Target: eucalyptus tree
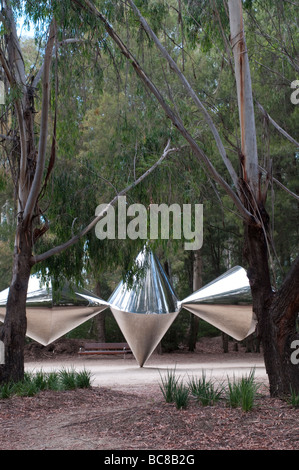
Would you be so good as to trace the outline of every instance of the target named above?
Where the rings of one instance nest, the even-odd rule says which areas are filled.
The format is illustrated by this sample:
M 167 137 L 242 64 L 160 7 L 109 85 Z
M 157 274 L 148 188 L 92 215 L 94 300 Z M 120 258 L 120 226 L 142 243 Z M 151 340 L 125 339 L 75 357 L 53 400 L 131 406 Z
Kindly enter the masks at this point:
M 169 2 L 172 11 L 178 11 L 181 30 L 181 41 L 175 41 L 171 31 L 164 30 L 161 36 L 171 42 L 175 61 L 158 37 L 162 19 L 167 17 L 168 10 L 166 2 L 138 2 L 151 22 L 152 29 L 133 2 L 92 2 L 88 0 L 70 0 L 61 3 L 53 2 L 26 3 L 27 11 L 35 21 L 43 19 L 50 31 L 43 55 L 43 63 L 36 75 L 28 81 L 22 63 L 22 52 L 18 41 L 11 5 L 18 6 L 19 2 L 6 2 L 2 11 L 5 45 L 0 52 L 0 58 L 11 92 L 14 116 L 14 134 L 20 147 L 19 172 L 16 187 L 18 191 L 18 219 L 15 244 L 14 271 L 7 311 L 7 318 L 0 338 L 6 345 L 6 365 L 1 367 L 1 380 L 17 377 L 22 373 L 22 350 L 26 328 L 25 301 L 29 274 L 34 265 L 73 245 L 95 225 L 96 219 L 76 235 L 43 253 L 31 253 L 35 243 L 47 230 L 47 220 L 40 211 L 39 196 L 47 169 L 46 164 L 46 137 L 48 133 L 50 65 L 58 63 L 57 52 L 61 44 L 75 46 L 69 55 L 76 59 L 75 48 L 85 47 L 87 55 L 95 38 L 98 55 L 106 52 L 111 55 L 117 70 L 118 63 L 114 60 L 123 57 L 136 73 L 148 92 L 152 95 L 172 124 L 172 135 L 177 135 L 190 146 L 194 156 L 225 203 L 237 212 L 243 225 L 245 253 L 253 297 L 253 308 L 258 320 L 258 331 L 262 339 L 266 366 L 270 381 L 271 395 L 288 393 L 290 383 L 294 390 L 299 390 L 298 365 L 291 363 L 292 345 L 297 338 L 295 327 L 298 310 L 298 281 L 299 261 L 294 252 L 292 267 L 275 292 L 272 287 L 270 250 L 271 240 L 267 202 L 268 188 L 274 183 L 268 166 L 262 166 L 258 155 L 264 142 L 260 139 L 262 134 L 256 124 L 252 85 L 252 74 L 256 69 L 249 63 L 248 52 L 255 47 L 253 39 L 246 44 L 241 0 L 202 2 Z M 187 38 L 193 39 L 193 46 L 199 41 L 206 52 L 212 45 L 217 53 L 207 66 L 214 68 L 216 63 L 221 71 L 228 66 L 232 73 L 225 85 L 235 83 L 235 89 L 229 88 L 230 99 L 206 108 L 211 99 L 202 89 L 197 91 L 197 82 L 186 78 L 186 52 L 185 45 Z M 146 32 L 152 46 L 150 50 L 153 56 L 156 46 L 161 58 L 161 75 L 171 70 L 182 86 L 182 92 L 172 95 L 168 73 L 166 85 L 157 85 L 145 70 L 144 61 L 137 61 L 131 50 L 132 42 L 126 33 L 123 41 L 112 25 L 110 12 L 114 14 L 113 23 L 126 21 L 131 32 L 137 25 L 138 34 Z M 295 149 L 299 144 L 267 111 L 265 103 L 260 99 L 257 105 L 259 112 Z M 40 121 L 38 147 L 35 141 L 33 102 L 38 83 L 42 84 Z M 56 156 L 56 137 L 59 130 L 68 137 L 67 125 L 59 129 L 55 115 L 55 100 L 51 124 L 54 137 L 48 167 L 50 171 Z M 276 73 L 280 73 L 280 58 L 277 52 L 279 41 L 269 41 L 269 32 L 262 28 L 262 40 L 268 42 L 276 53 L 277 61 L 273 66 Z M 284 39 L 288 29 L 294 43 L 295 33 L 287 25 L 283 31 L 282 25 L 290 19 L 294 9 L 289 1 L 288 19 L 281 22 L 278 30 Z M 296 66 L 296 58 L 291 47 L 279 51 L 291 66 Z M 195 133 L 197 127 L 203 132 L 210 131 L 209 145 L 204 145 Z M 244 6 L 252 15 L 252 21 L 260 20 L 250 8 L 255 2 L 245 1 Z M 222 115 L 231 114 L 229 129 L 221 123 Z M 68 145 L 76 152 L 75 144 L 69 139 Z M 276 1 L 268 0 L 266 6 L 277 5 Z M 188 36 L 183 27 L 189 21 Z M 181 114 L 182 106 L 191 112 Z M 80 106 L 81 102 L 77 98 L 73 106 Z M 275 17 L 269 8 L 272 22 Z M 263 5 L 259 5 L 259 12 L 263 10 Z M 54 87 L 58 85 L 54 75 Z M 162 157 L 168 154 L 168 146 Z M 215 86 L 221 81 L 214 80 Z M 65 125 L 69 121 L 65 115 Z
M 132 0 L 128 0 L 128 4 L 170 68 L 177 76 L 193 104 L 200 109 L 206 124 L 214 138 L 217 150 L 221 157 L 229 179 L 219 172 L 212 160 L 188 131 L 177 111 L 166 99 L 137 60 L 127 44 L 121 38 L 112 25 L 94 3 L 89 0 L 75 1 L 82 14 L 91 15 L 102 23 L 114 43 L 132 66 L 140 79 L 152 94 L 183 138 L 188 142 L 198 160 L 205 168 L 210 177 L 232 201 L 243 222 L 244 234 L 244 252 L 247 262 L 249 280 L 253 297 L 253 309 L 258 321 L 258 332 L 262 341 L 266 367 L 270 383 L 270 391 L 272 395 L 281 395 L 289 392 L 291 385 L 294 390 L 299 391 L 299 381 L 298 364 L 292 362 L 292 349 L 298 338 L 296 323 L 299 307 L 299 256 L 295 257 L 288 273 L 277 290 L 273 289 L 269 256 L 271 239 L 270 235 L 269 218 L 266 205 L 270 177 L 269 168 L 265 169 L 267 177 L 262 179 L 260 167 L 257 132 L 249 56 L 245 35 L 245 29 L 242 0 L 230 0 L 223 4 L 228 21 L 230 32 L 229 36 L 221 23 L 221 32 L 236 86 L 235 100 L 237 103 L 240 139 L 237 139 L 238 160 L 237 167 L 226 151 L 221 134 L 206 107 L 176 62 L 171 56 Z M 285 131 L 272 119 L 276 129 L 291 141 L 298 147 L 298 142 Z M 215 14 L 221 7 L 220 2 L 213 2 Z M 195 5 L 199 2 L 187 2 Z M 295 64 L 295 57 L 290 59 Z
M 56 246 L 51 241 L 45 251 L 38 251 L 37 243 L 48 231 L 50 226 L 43 200 L 55 164 L 61 155 L 70 146 L 74 155 L 76 149 L 70 140 L 65 147 L 56 144 L 66 142 L 59 135 L 75 135 L 70 132 L 71 126 L 78 129 L 81 121 L 75 119 L 78 115 L 73 114 L 73 120 L 63 114 L 65 108 L 61 109 L 62 120 L 66 127 L 59 124 L 58 78 L 58 55 L 64 46 L 72 45 L 68 55 L 79 64 L 81 50 L 76 49 L 75 45 L 86 45 L 86 30 L 79 15 L 72 10 L 70 2 L 56 3 L 26 3 L 26 14 L 36 23 L 40 25 L 40 52 L 41 62 L 37 61 L 38 68 L 26 70 L 22 47 L 17 33 L 16 16 L 22 9 L 22 2 L 5 0 L 1 2 L 1 12 L 0 19 L 2 24 L 1 35 L 0 60 L 7 85 L 8 101 L 5 108 L 5 115 L 9 117 L 5 122 L 7 133 L 1 137 L 4 145 L 14 141 L 14 151 L 7 153 L 12 170 L 12 179 L 16 192 L 16 212 L 13 265 L 4 323 L 0 331 L 0 341 L 4 344 L 5 354 L 5 363 L 0 365 L 0 381 L 21 380 L 24 373 L 24 347 L 26 331 L 26 300 L 29 276 L 36 265 L 74 245 L 90 231 L 104 215 L 105 209 L 95 216 L 93 209 L 85 226 L 79 225 L 79 230 L 70 222 L 69 236 Z M 146 178 L 173 150 L 169 140 L 163 152 L 157 161 L 140 174 L 129 180 L 125 188 L 119 190 L 110 201 L 112 205 L 116 203 L 119 196 L 125 194 Z M 72 78 L 74 86 L 69 82 L 69 91 L 73 89 L 72 102 L 75 109 L 81 109 L 82 96 L 76 87 L 76 74 Z M 64 185 L 69 176 L 66 171 Z M 95 49 L 99 46 L 98 37 Z M 91 37 L 95 31 L 91 28 Z M 49 196 L 49 203 L 54 202 Z M 96 68 L 93 63 L 92 70 Z

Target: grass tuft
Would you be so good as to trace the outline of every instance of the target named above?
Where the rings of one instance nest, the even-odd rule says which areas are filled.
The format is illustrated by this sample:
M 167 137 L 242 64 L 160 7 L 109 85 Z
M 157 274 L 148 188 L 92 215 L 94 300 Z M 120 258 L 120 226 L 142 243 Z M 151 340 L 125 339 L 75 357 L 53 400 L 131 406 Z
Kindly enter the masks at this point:
M 207 380 L 203 371 L 201 378 L 193 378 L 189 379 L 189 389 L 191 394 L 204 406 L 211 406 L 220 400 L 222 396 L 223 388 L 219 386 L 217 387 L 211 380 Z
M 57 391 L 68 390 L 72 390 L 78 388 L 89 388 L 91 385 L 91 373 L 85 370 L 77 372 L 73 369 L 69 370 L 63 369 L 61 371 L 46 373 L 41 370 L 35 373 L 25 372 L 23 380 L 15 383 L 6 383 L 0 386 L 0 399 L 8 398 L 14 395 L 19 396 L 33 396 L 44 390 L 53 390 Z
M 160 373 L 161 381 L 160 388 L 164 397 L 165 401 L 168 403 L 173 403 L 174 401 L 175 392 L 178 385 L 179 380 L 180 379 L 175 376 L 175 370 L 168 370 L 167 368 L 167 373 L 166 377 L 162 377 Z
M 233 382 L 228 381 L 228 390 L 227 397 L 228 403 L 232 408 L 241 407 L 243 411 L 249 411 L 253 408 L 257 394 L 258 386 L 255 382 L 254 377 L 255 371 L 253 369 L 248 376 L 243 377 L 238 380 L 234 379 Z

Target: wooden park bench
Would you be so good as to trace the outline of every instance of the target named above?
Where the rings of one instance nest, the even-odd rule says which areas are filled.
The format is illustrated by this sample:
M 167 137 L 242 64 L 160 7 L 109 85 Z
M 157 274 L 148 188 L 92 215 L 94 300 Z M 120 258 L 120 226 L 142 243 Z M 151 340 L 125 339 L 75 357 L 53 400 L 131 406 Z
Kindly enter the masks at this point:
M 91 343 L 86 343 L 80 348 L 79 353 L 81 355 L 102 355 L 121 354 L 125 355 L 132 352 L 128 344 L 126 343 L 109 343 L 89 342 Z

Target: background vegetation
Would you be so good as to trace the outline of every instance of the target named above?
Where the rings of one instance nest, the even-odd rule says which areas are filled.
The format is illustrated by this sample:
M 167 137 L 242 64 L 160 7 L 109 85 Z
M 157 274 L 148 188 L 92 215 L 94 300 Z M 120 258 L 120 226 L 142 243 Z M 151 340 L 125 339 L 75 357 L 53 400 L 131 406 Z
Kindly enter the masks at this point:
M 64 22 L 59 32 L 61 45 L 56 56 L 52 79 L 58 85 L 58 96 L 51 98 L 53 127 L 54 109 L 57 105 L 57 160 L 42 201 L 42 215 L 50 224 L 50 229 L 36 247 L 37 252 L 42 252 L 66 240 L 89 222 L 98 204 L 110 201 L 116 191 L 124 187 L 158 159 L 169 137 L 172 145 L 180 148 L 179 154 L 172 154 L 164 164 L 128 195 L 129 203 L 202 203 L 204 207 L 204 243 L 200 252 L 202 285 L 206 284 L 234 265 L 243 263 L 242 221 L 235 214 L 231 201 L 217 189 L 176 131 L 140 83 L 98 24 L 90 34 L 90 24 L 72 44 L 63 41 L 72 36 L 77 11 L 71 19 L 65 16 L 69 2 L 59 2 L 56 13 Z M 180 65 L 214 118 L 226 142 L 229 156 L 238 160 L 236 126 L 238 115 L 234 82 L 229 61 L 226 56 L 221 29 L 228 30 L 228 21 L 223 2 L 216 1 L 214 10 L 207 1 L 136 1 L 157 34 Z M 245 1 L 246 30 L 255 99 L 265 107 L 270 116 L 291 135 L 298 136 L 299 107 L 290 102 L 290 85 L 299 71 L 292 57 L 298 57 L 298 34 L 296 14 L 291 2 L 268 1 Z M 265 116 L 256 108 L 256 120 L 260 122 L 259 152 L 267 170 L 271 168 L 272 197 L 268 199 L 268 210 L 271 215 L 272 239 L 275 250 L 271 260 L 274 287 L 278 286 L 296 256 L 298 248 L 298 202 L 274 182 L 276 178 L 292 191 L 298 194 L 298 148 L 281 137 Z M 86 287 L 106 300 L 123 276 L 131 269 L 134 258 L 145 243 L 141 240 L 98 240 L 93 232 L 64 252 L 49 259 L 37 267 L 45 277 L 49 276 L 61 283 L 68 279 Z M 99 8 L 104 3 L 107 17 L 136 52 L 138 59 L 170 103 L 175 105 L 186 124 L 220 172 L 225 170 L 201 115 L 182 91 L 174 76 L 153 48 L 145 32 L 122 1 L 99 2 Z M 12 174 L 17 171 L 15 149 L 3 139 L 0 156 L 0 290 L 10 285 L 16 209 L 16 194 Z M 179 298 L 183 298 L 193 291 L 193 274 L 194 254 L 183 250 L 183 242 L 160 240 L 151 244 L 169 275 Z M 22 48 L 27 72 L 34 77 L 38 69 L 45 40 L 45 26 L 48 20 L 46 2 L 39 2 L 39 7 L 28 2 L 18 10 L 29 26 L 29 19 L 38 19 L 34 37 L 27 37 L 26 25 L 23 31 Z M 104 327 L 94 319 L 70 333 L 69 337 L 97 338 L 105 330 L 106 341 L 119 341 L 121 334 L 111 314 L 107 312 Z M 163 347 L 168 350 L 188 343 L 192 315 L 184 311 L 174 323 L 163 340 Z M 15 116 L 1 116 L 1 133 L 5 135 L 8 128 L 13 136 Z M 220 334 L 217 330 L 200 321 L 198 336 Z M 6 106 L 12 101 L 14 90 L 6 94 Z M 40 103 L 36 101 L 36 122 L 40 120 Z M 22 2 L 12 2 L 19 8 Z

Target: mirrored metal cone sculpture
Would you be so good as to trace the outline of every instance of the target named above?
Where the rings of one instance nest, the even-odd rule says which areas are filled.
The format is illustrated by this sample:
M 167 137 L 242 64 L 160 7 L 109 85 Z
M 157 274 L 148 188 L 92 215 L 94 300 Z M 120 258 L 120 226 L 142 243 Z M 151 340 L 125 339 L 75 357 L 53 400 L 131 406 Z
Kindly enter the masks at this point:
M 47 345 L 54 341 L 107 308 L 109 304 L 92 293 L 84 289 L 70 289 L 67 285 L 57 293 L 53 290 L 51 282 L 47 285 L 42 283 L 35 275 L 32 275 L 29 281 L 26 305 L 27 328 L 26 335 L 35 340 L 43 345 Z M 9 287 L 0 293 L 0 321 L 4 322 L 6 311 L 6 306 L 9 289 Z
M 141 368 L 153 352 L 175 319 L 179 312 L 178 300 L 170 283 L 157 257 L 151 252 L 147 252 L 144 250 L 138 256 L 136 260 L 139 265 L 143 267 L 143 275 L 141 280 L 134 278 L 132 287 L 122 281 L 120 283 L 108 300 L 112 313 Z
M 189 296 L 181 302 L 181 308 L 185 308 L 202 319 L 206 321 L 235 339 L 241 341 L 254 332 L 256 325 L 256 320 L 252 310 L 252 300 L 250 287 L 246 272 L 242 267 L 236 266 L 225 273 L 213 281 Z

